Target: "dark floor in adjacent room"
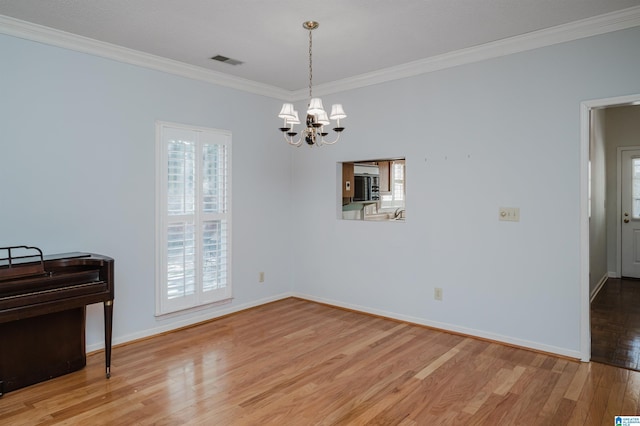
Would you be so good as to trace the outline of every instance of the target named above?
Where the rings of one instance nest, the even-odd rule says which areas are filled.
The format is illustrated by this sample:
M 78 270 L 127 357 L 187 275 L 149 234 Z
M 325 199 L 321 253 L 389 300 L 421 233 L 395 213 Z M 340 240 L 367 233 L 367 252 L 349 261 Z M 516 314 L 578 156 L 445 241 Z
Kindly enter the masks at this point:
M 617 279 L 609 278 L 591 304 L 591 360 L 616 366 L 640 371 L 640 280 L 634 279 Z

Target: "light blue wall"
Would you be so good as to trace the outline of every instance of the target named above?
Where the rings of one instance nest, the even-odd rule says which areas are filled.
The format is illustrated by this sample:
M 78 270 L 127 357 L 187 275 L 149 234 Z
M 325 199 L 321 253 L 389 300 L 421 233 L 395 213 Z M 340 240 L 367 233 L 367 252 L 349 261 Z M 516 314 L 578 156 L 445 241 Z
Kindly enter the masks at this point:
M 294 269 L 294 289 L 301 294 L 328 302 L 574 356 L 580 356 L 580 103 L 586 100 L 640 93 L 640 28 L 635 28 L 525 52 L 333 95 L 324 104 L 340 100 L 349 114 L 342 142 L 328 149 L 299 151 L 295 154 L 293 192 L 300 210 L 293 226 L 298 239 Z M 405 224 L 335 220 L 336 162 L 388 157 L 406 157 L 407 179 L 407 219 Z M 498 207 L 520 207 L 521 222 L 498 222 Z M 443 288 L 444 301 L 433 300 L 434 286 Z
M 270 299 L 291 291 L 290 267 L 285 255 L 291 246 L 288 229 L 290 197 L 290 150 L 281 141 L 274 115 L 280 104 L 275 100 L 67 50 L 6 36 L 0 36 L 0 229 L 0 246 L 27 244 L 41 247 L 45 253 L 88 251 L 112 256 L 116 261 L 116 293 L 113 341 L 120 342 L 184 324 L 196 318 Z M 187 315 L 159 320 L 154 317 L 155 191 L 155 123 L 161 120 L 228 130 L 232 131 L 233 227 L 233 279 L 235 299 L 232 304 Z M 99 348 L 103 339 L 101 306 L 95 305 L 89 308 L 87 345 Z M 258 271 L 265 271 L 266 283 L 258 284 Z
M 154 121 L 165 120 L 233 131 L 233 276 L 237 307 L 269 300 L 291 291 L 306 297 L 575 356 L 580 356 L 579 208 L 580 101 L 640 93 L 640 27 L 350 91 L 324 97 L 325 106 L 341 100 L 349 115 L 342 141 L 333 147 L 292 149 L 281 141 L 276 116 L 280 101 L 5 36 L 0 36 L 0 145 L 0 245 L 29 244 L 40 246 L 49 253 L 73 250 L 93 251 L 113 256 L 117 263 L 115 338 L 120 342 L 185 322 L 187 316 L 157 321 L 154 316 Z M 385 157 L 407 157 L 407 220 L 405 224 L 344 221 L 336 219 L 337 162 Z M 102 337 L 100 310 L 89 310 L 89 345 L 98 345 Z M 520 207 L 520 223 L 498 222 L 499 206 Z M 443 287 L 444 301 L 433 301 L 433 287 Z M 258 271 L 266 271 L 267 283 L 257 284 Z

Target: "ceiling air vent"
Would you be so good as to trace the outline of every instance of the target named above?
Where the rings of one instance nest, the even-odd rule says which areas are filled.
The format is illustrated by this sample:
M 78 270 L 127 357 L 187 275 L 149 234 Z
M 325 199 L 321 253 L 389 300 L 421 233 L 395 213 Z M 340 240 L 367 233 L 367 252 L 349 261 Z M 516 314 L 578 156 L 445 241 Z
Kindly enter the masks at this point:
M 221 62 L 226 64 L 233 65 L 239 65 L 243 63 L 244 62 L 234 59 L 221 55 L 217 55 L 210 58 L 213 60 Z

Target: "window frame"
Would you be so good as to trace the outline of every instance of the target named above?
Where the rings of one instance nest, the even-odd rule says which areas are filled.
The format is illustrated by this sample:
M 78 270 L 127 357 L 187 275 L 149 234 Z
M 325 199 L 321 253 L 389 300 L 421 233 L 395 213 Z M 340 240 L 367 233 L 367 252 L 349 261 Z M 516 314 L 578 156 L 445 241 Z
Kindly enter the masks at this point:
M 230 131 L 161 121 L 156 121 L 156 278 L 155 282 L 156 304 L 156 316 L 161 316 L 195 308 L 227 302 L 232 298 L 232 246 L 232 222 L 231 217 L 232 195 L 232 136 Z M 188 140 L 194 139 L 195 148 L 195 203 L 196 207 L 193 214 L 170 215 L 168 207 L 168 164 L 169 138 L 176 133 Z M 194 270 L 196 274 L 194 294 L 176 298 L 169 298 L 168 293 L 169 284 L 168 273 L 168 225 L 182 221 L 192 220 L 195 225 L 195 265 Z M 224 287 L 204 291 L 202 262 L 204 251 L 203 232 L 203 223 L 224 221 L 226 225 L 224 244 L 226 248 L 224 253 L 226 278 Z M 224 180 L 226 190 L 223 212 L 204 212 L 203 203 L 203 178 L 202 170 L 204 145 L 224 145 L 226 157 Z

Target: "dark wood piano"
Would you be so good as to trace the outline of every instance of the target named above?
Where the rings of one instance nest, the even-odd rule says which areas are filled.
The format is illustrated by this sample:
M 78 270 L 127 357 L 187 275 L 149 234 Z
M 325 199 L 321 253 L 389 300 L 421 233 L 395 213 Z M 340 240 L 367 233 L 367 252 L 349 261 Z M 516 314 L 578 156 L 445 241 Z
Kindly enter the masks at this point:
M 110 378 L 110 370 L 114 289 L 114 259 L 105 256 L 78 252 L 44 256 L 37 247 L 16 246 L 0 248 L 0 397 L 4 393 L 81 369 L 86 365 L 85 327 L 86 305 L 102 302 L 104 306 L 105 354 L 106 377 Z

